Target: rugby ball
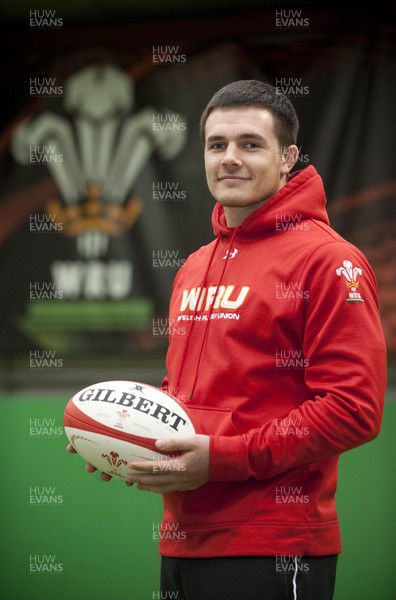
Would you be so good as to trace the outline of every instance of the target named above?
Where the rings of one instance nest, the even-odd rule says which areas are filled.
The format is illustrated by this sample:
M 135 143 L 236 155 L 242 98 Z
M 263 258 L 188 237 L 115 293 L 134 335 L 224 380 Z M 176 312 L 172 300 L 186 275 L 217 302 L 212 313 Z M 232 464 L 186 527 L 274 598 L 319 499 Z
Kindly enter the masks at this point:
M 101 471 L 119 479 L 124 479 L 133 472 L 128 466 L 129 462 L 138 461 L 167 460 L 171 458 L 168 454 L 159 452 L 155 447 L 155 440 L 178 436 L 189 436 L 197 431 L 187 410 L 177 399 L 155 387 L 147 384 L 131 381 L 108 381 L 94 384 L 79 391 L 68 401 L 64 413 L 64 427 L 66 435 L 76 451 L 83 459 Z

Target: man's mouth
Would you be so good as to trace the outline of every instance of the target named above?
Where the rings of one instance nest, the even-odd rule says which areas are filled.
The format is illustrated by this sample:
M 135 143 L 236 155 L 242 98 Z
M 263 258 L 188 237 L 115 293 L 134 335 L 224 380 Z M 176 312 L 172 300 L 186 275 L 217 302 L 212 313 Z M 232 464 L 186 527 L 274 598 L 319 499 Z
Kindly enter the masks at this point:
M 218 181 L 229 180 L 240 180 L 245 181 L 249 179 L 248 177 L 245 177 L 237 175 L 228 174 L 226 175 L 225 175 L 218 177 Z

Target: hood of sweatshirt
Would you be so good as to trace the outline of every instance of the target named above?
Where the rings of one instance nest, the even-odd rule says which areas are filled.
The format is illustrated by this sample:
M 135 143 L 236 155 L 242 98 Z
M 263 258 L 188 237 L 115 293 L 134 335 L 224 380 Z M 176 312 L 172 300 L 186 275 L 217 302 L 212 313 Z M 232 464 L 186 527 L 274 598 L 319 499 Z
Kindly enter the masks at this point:
M 267 231 L 272 232 L 286 230 L 290 223 L 298 223 L 307 219 L 314 219 L 329 225 L 329 221 L 326 209 L 326 198 L 322 179 L 313 166 L 309 166 L 304 169 L 291 174 L 287 183 L 261 207 L 248 216 L 242 224 L 236 228 L 227 227 L 224 209 L 218 202 L 215 206 L 212 215 L 212 225 L 216 237 L 230 237 L 245 238 L 261 236 Z

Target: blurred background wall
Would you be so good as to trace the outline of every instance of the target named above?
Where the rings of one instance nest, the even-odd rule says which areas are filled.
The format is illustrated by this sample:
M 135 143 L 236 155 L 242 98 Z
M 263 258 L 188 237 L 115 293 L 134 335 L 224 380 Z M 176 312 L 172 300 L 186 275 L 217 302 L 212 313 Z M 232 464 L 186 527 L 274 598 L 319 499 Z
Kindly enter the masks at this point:
M 2 385 L 4 390 L 72 388 L 101 377 L 136 376 L 156 383 L 162 376 L 167 334 L 167 308 L 173 277 L 189 253 L 212 238 L 210 215 L 213 201 L 206 188 L 198 126 L 201 111 L 216 89 L 236 78 L 258 78 L 268 81 L 287 94 L 296 107 L 301 123 L 299 168 L 313 163 L 324 179 L 332 224 L 341 234 L 360 247 L 372 263 L 379 282 L 381 308 L 392 366 L 396 349 L 395 180 L 394 111 L 396 91 L 394 25 L 386 9 L 325 8 L 312 3 L 291 2 L 285 9 L 272 2 L 205 2 L 193 3 L 113 0 L 108 2 L 34 4 L 15 2 L 3 8 L 3 60 L 0 208 L 0 276 L 1 286 L 0 341 Z
M 213 203 L 206 186 L 198 127 L 201 112 L 213 93 L 231 80 L 257 78 L 274 84 L 293 101 L 300 119 L 300 168 L 312 163 L 323 177 L 332 227 L 365 252 L 376 273 L 389 358 L 389 386 L 383 435 L 370 446 L 353 452 L 341 460 L 339 506 L 347 547 L 335 598 L 390 599 L 390 541 L 395 532 L 391 502 L 395 499 L 394 478 L 389 480 L 388 469 L 392 469 L 396 340 L 395 131 L 396 82 L 395 25 L 392 3 L 358 8 L 346 3 L 340 8 L 307 1 L 284 2 L 216 0 L 185 3 L 179 0 L 15 1 L 1 7 L 3 52 L 1 61 L 2 99 L 0 146 L 0 382 L 4 453 L 8 455 L 7 497 L 3 554 L 7 574 L 3 584 L 5 600 L 37 600 L 75 594 L 75 580 L 84 576 L 84 598 L 107 598 L 112 589 L 110 583 L 97 584 L 104 556 L 119 598 L 153 599 L 158 588 L 154 530 L 162 512 L 158 498 L 144 496 L 144 501 L 114 485 L 104 488 L 98 479 L 89 480 L 63 452 L 62 410 L 71 393 L 97 380 L 134 379 L 158 385 L 163 377 L 168 328 L 167 310 L 173 278 L 189 253 L 213 238 L 209 219 Z M 63 565 L 58 578 L 33 577 L 30 565 L 46 555 Z M 31 488 L 44 497 L 63 496 L 57 508 L 31 504 Z M 374 549 L 376 571 L 362 573 L 364 557 Z M 126 575 L 134 578 L 134 594 L 126 585 Z M 29 467 L 22 478 L 17 475 L 24 460 Z M 140 517 L 131 529 L 129 510 Z M 129 570 L 137 559 L 139 576 Z M 354 503 L 364 494 L 360 510 Z

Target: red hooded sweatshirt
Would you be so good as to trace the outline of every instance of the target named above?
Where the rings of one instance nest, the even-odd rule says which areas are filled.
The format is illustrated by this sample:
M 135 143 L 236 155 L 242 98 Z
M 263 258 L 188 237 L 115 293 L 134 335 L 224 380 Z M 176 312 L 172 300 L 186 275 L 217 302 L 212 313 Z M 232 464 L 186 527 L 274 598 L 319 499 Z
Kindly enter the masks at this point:
M 202 432 L 210 436 L 210 482 L 195 491 L 164 494 L 165 513 L 160 533 L 160 554 L 175 557 L 209 557 L 247 555 L 328 555 L 342 551 L 335 501 L 338 455 L 375 438 L 380 430 L 386 382 L 386 351 L 378 310 L 376 278 L 361 252 L 331 229 L 325 207 L 326 201 L 322 181 L 313 166 L 293 174 L 284 187 L 236 228 L 227 228 L 223 207 L 216 203 L 212 218 L 216 239 L 190 256 L 175 278 L 170 308 L 170 343 L 167 358 L 168 375 L 162 385 L 184 402 L 195 418 Z

